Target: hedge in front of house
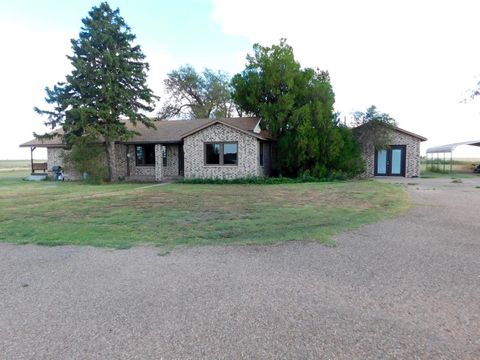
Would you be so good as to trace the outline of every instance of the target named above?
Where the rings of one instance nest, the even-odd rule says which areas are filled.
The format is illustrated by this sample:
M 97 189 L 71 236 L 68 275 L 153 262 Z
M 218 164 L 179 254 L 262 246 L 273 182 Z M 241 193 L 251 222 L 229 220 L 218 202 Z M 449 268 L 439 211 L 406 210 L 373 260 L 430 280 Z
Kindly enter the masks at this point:
M 337 172 L 327 177 L 319 178 L 307 175 L 298 178 L 280 177 L 248 177 L 232 179 L 212 178 L 196 178 L 180 180 L 178 183 L 191 184 L 246 184 L 265 185 L 284 184 L 303 183 L 322 182 L 339 181 L 348 179 L 350 177 L 340 172 Z

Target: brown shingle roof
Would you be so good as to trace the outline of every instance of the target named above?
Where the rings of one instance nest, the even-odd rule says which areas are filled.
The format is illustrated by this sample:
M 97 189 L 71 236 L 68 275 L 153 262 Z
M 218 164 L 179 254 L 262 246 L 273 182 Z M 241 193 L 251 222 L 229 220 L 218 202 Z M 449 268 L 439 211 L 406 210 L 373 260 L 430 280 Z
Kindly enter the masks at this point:
M 392 130 L 395 131 L 411 136 L 418 139 L 422 142 L 427 140 L 428 139 L 422 136 L 408 131 L 403 129 L 396 126 L 393 126 Z M 361 129 L 367 124 L 363 124 L 353 128 L 356 129 Z
M 136 135 L 124 143 L 172 143 L 181 142 L 186 134 L 190 134 L 194 133 L 198 130 L 208 127 L 209 124 L 220 123 L 230 126 L 257 138 L 268 140 L 271 138 L 268 132 L 262 131 L 259 133 L 255 133 L 254 130 L 259 121 L 259 118 L 253 117 L 243 117 L 241 118 L 207 119 L 181 120 L 161 121 L 155 122 L 156 128 L 149 128 L 139 122 L 135 127 L 129 122 L 126 123 L 128 128 L 139 133 L 141 135 Z M 32 146 L 43 147 L 54 147 L 63 146 L 61 138 L 55 136 L 55 138 L 41 141 L 35 139 L 20 145 L 22 147 L 28 147 Z

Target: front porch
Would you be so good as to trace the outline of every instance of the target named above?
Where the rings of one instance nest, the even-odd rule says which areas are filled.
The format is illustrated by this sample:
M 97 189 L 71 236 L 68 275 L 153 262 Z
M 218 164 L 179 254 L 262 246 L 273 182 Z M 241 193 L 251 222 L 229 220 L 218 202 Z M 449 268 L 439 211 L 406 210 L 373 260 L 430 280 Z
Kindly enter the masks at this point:
M 123 161 L 117 161 L 118 167 L 120 171 L 119 177 L 123 177 L 129 181 L 158 182 L 168 182 L 177 180 L 183 178 L 183 144 L 179 143 L 167 143 L 149 144 L 123 144 L 120 149 L 117 147 L 117 154 L 120 155 L 121 159 L 125 159 L 125 163 L 123 167 Z
M 48 163 L 46 162 L 34 162 L 33 154 L 36 148 L 35 146 L 31 146 L 30 149 L 30 153 L 31 157 L 30 161 L 31 165 L 31 175 L 37 175 L 36 171 L 43 172 L 43 174 L 41 174 L 47 176 L 48 167 Z

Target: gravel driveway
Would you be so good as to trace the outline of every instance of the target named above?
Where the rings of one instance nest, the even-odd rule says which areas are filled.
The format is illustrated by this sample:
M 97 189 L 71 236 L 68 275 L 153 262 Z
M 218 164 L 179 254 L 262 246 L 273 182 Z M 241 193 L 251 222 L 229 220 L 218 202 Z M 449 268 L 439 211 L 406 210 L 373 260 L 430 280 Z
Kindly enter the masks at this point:
M 160 257 L 156 248 L 134 248 L 127 251 L 66 246 L 54 248 L 0 244 L 0 359 L 234 359 L 238 358 L 389 359 L 480 359 L 480 197 L 480 177 L 454 184 L 447 180 L 404 180 L 416 205 L 405 215 L 337 236 L 337 248 L 329 248 L 316 243 L 292 242 L 269 247 L 246 246 L 182 248 Z

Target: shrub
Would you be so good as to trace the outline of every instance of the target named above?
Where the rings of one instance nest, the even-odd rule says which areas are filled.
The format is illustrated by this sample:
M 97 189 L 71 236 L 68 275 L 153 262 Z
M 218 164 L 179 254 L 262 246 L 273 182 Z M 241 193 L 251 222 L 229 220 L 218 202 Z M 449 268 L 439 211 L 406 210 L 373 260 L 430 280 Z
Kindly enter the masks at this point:
M 297 178 L 281 177 L 250 177 L 231 179 L 227 179 L 215 178 L 211 179 L 205 178 L 200 178 L 184 179 L 178 182 L 180 183 L 189 184 L 243 184 L 266 185 L 284 184 L 303 183 L 321 182 L 340 181 L 348 179 L 348 176 L 341 172 L 337 172 L 327 177 L 321 178 L 311 176 L 305 172 L 302 176 Z
M 101 145 L 88 138 L 83 138 L 75 143 L 68 152 L 65 153 L 64 158 L 65 169 L 74 169 L 81 174 L 87 174 L 83 179 L 84 181 L 91 184 L 98 184 L 103 182 L 108 176 L 108 171 L 105 162 L 105 154 Z

